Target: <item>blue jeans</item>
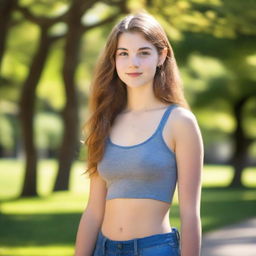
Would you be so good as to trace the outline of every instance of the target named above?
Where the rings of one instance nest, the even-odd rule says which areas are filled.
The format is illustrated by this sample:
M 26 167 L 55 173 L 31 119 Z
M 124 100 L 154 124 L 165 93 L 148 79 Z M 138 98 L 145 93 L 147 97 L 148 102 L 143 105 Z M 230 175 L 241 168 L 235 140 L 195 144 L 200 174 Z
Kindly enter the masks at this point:
M 112 240 L 104 236 L 100 229 L 92 256 L 180 256 L 180 236 L 179 232 L 177 228 L 173 227 L 171 232 L 151 235 L 141 238 L 137 238 L 129 240 L 117 241 L 119 240 Z

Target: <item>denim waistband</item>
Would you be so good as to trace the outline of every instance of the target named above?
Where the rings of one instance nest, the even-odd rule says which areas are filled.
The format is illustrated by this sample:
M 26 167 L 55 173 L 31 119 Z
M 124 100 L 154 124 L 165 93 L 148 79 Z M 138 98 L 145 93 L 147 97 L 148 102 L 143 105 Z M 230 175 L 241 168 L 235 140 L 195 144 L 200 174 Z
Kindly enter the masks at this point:
M 176 227 L 172 227 L 172 231 L 165 233 L 156 234 L 140 238 L 138 238 L 127 240 L 112 240 L 107 237 L 103 234 L 101 230 L 99 232 L 99 239 L 103 250 L 103 254 L 104 256 L 105 248 L 112 250 L 116 250 L 120 249 L 125 250 L 134 250 L 135 252 L 135 256 L 138 249 L 139 249 L 151 246 L 163 244 L 169 242 L 177 245 L 178 247 L 179 243 L 180 237 L 178 229 Z

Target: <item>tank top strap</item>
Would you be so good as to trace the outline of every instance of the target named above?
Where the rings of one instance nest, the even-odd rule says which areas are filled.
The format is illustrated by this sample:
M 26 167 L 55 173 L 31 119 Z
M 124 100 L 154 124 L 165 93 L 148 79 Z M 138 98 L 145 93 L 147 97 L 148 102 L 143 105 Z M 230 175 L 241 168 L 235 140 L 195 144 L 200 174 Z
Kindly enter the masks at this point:
M 180 106 L 177 104 L 170 104 L 172 105 L 168 106 L 162 117 L 159 125 L 157 130 L 160 131 L 162 131 L 163 127 L 164 127 L 167 120 L 171 112 L 174 108 Z

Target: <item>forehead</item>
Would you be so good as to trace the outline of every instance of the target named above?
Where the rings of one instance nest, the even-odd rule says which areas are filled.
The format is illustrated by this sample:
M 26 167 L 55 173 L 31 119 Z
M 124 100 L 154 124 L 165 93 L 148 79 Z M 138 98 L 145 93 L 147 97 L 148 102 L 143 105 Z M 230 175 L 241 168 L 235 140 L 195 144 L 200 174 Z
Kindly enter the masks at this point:
M 117 47 L 119 47 L 134 50 L 144 47 L 149 47 L 155 49 L 156 49 L 155 46 L 144 38 L 143 34 L 142 34 L 138 32 L 123 32 L 119 37 Z

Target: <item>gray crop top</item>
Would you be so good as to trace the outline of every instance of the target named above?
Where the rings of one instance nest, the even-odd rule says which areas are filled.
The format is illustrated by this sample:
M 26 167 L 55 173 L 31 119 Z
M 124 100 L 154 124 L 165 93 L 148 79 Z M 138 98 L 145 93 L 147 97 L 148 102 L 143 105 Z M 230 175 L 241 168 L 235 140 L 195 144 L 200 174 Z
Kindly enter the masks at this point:
M 106 142 L 106 146 L 103 158 L 98 163 L 97 169 L 102 178 L 106 181 L 107 187 L 107 193 L 106 200 L 117 198 L 149 198 L 171 203 L 175 189 L 177 180 L 177 169 L 175 153 L 167 146 L 162 136 L 163 128 L 172 109 L 178 106 L 178 104 L 172 104 L 167 107 L 156 130 L 148 139 L 141 143 L 129 146 L 123 146 L 114 144 L 108 136 Z

